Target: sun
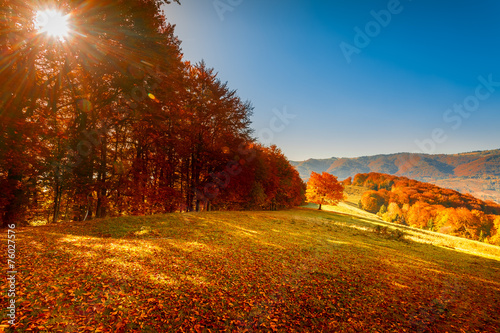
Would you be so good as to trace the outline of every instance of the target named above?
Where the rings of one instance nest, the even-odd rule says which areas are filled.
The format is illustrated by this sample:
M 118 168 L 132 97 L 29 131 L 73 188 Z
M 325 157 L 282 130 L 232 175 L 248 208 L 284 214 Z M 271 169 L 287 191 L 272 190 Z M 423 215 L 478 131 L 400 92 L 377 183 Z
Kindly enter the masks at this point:
M 59 38 L 63 38 L 68 36 L 70 30 L 69 28 L 68 21 L 69 15 L 65 15 L 57 10 L 52 10 L 48 10 L 38 11 L 36 18 L 36 27 L 39 33 L 45 33 L 52 37 Z

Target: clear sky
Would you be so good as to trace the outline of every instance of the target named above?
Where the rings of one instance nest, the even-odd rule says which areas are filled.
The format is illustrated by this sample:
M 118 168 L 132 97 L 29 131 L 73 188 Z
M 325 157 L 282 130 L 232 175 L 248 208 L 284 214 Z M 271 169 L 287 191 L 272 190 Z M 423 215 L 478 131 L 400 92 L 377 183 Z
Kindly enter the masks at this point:
M 500 148 L 500 2 L 492 0 L 474 1 L 420 0 L 360 1 L 352 0 L 310 1 L 286 0 L 181 0 L 182 6 L 174 4 L 165 7 L 166 20 L 175 24 L 185 58 L 193 62 L 204 61 L 245 100 L 250 100 L 255 108 L 252 119 L 256 137 L 262 142 L 277 144 L 291 161 L 311 158 L 350 157 L 401 152 L 452 153 Z

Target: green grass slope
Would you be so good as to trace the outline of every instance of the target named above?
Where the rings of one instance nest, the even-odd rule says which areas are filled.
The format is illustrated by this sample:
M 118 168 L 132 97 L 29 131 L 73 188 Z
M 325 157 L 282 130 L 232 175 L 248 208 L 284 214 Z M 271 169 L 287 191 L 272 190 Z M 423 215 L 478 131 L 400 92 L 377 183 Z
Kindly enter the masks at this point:
M 50 226 L 20 228 L 16 234 L 17 304 L 16 331 L 53 332 L 274 332 L 496 332 L 500 326 L 500 248 L 480 243 L 412 229 L 400 229 L 376 219 L 302 208 L 288 211 L 270 212 L 216 212 L 175 214 L 145 217 L 128 217 Z M 2 284 L 2 304 L 7 304 L 7 286 Z M 7 326 L 5 305 L 1 310 L 2 325 Z

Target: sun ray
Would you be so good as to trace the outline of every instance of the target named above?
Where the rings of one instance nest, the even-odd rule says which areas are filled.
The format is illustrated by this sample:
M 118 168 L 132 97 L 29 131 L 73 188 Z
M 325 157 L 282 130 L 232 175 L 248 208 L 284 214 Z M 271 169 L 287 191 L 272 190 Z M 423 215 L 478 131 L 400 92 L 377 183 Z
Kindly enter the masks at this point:
M 38 11 L 36 18 L 36 26 L 39 33 L 45 33 L 49 36 L 61 39 L 67 37 L 70 31 L 69 24 L 68 25 L 69 14 L 65 15 L 57 10 L 47 9 L 49 10 Z

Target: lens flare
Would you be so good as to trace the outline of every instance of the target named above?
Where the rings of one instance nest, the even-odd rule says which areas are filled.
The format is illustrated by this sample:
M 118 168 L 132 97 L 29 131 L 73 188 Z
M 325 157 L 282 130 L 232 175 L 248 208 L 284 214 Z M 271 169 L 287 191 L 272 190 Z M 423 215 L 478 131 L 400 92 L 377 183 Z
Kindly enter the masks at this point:
M 69 15 L 64 15 L 60 12 L 55 10 L 45 10 L 37 12 L 36 21 L 36 26 L 39 33 L 45 33 L 51 37 L 62 38 L 67 37 L 69 33 L 69 28 L 68 21 Z

